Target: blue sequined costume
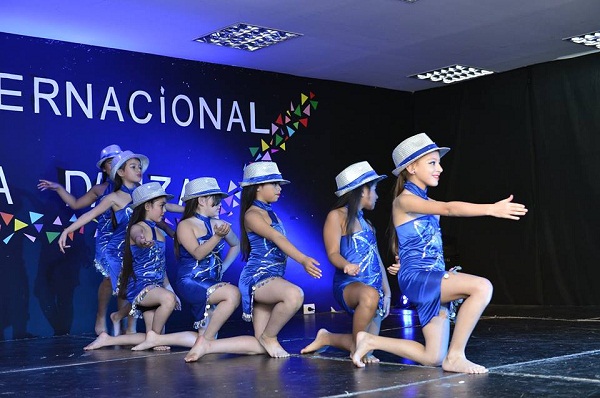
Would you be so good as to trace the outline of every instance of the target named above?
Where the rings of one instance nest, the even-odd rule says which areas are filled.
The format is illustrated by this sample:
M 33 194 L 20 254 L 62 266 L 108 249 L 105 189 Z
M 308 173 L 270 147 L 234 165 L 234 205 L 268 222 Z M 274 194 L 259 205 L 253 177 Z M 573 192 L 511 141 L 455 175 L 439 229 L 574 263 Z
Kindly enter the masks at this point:
M 359 274 L 355 276 L 345 274 L 343 270 L 336 268 L 333 281 L 333 291 L 335 299 L 348 313 L 353 314 L 354 310 L 347 305 L 343 297 L 343 291 L 346 286 L 355 282 L 361 282 L 376 289 L 379 294 L 379 299 L 378 308 L 376 314 L 380 316 L 384 316 L 383 305 L 384 307 L 383 299 L 384 295 L 382 285 L 382 278 L 381 267 L 375 233 L 372 228 L 363 217 L 363 211 L 358 211 L 357 218 L 361 226 L 362 230 L 351 234 L 342 236 L 340 243 L 340 254 L 349 262 L 358 265 L 360 268 Z
M 441 232 L 439 222 L 439 216 L 431 215 L 424 215 L 396 227 L 399 247 L 400 270 L 398 276 L 400 290 L 407 297 L 410 302 L 416 305 L 422 327 L 429 323 L 433 317 L 438 316 L 441 308 L 441 282 L 446 274 Z M 407 181 L 404 188 L 418 196 L 427 200 L 426 190 L 422 190 L 414 184 Z
M 252 321 L 252 314 L 254 295 L 256 289 L 267 283 L 274 278 L 283 277 L 286 267 L 287 256 L 271 241 L 253 232 L 248 232 L 248 237 L 250 249 L 249 258 L 240 275 L 238 286 L 242 296 L 242 306 L 243 314 L 242 316 L 245 321 Z M 252 204 L 267 211 L 271 220 L 271 226 L 285 236 L 285 231 L 283 226 L 269 204 L 255 200 Z
M 133 211 L 127 204 L 125 207 L 113 213 L 117 224 L 114 228 L 113 233 L 105 249 L 107 263 L 114 295 L 118 292 L 118 284 L 119 276 L 121 272 L 126 233 L 128 223 Z M 130 194 L 134 190 L 130 190 L 123 186 L 121 190 Z
M 165 242 L 156 239 L 155 223 L 150 221 L 145 220 L 152 230 L 154 245 L 150 247 L 140 247 L 136 245 L 131 245 L 133 274 L 130 278 L 127 284 L 127 300 L 133 305 L 129 314 L 137 318 L 142 318 L 142 310 L 138 308 L 148 292 L 156 287 L 162 287 L 166 273 Z
M 205 326 L 205 319 L 208 315 L 208 310 L 210 306 L 207 302 L 211 294 L 217 289 L 227 284 L 227 282 L 222 282 L 222 253 L 225 243 L 222 239 L 205 258 L 197 260 L 182 246 L 180 246 L 178 263 L 177 278 L 174 285 L 176 291 L 181 300 L 190 304 L 195 321 L 194 328 L 197 329 Z M 214 234 L 211 223 L 210 218 L 197 214 L 194 215 L 205 224 L 207 235 L 197 238 L 198 244 L 202 245 L 211 238 Z
M 112 211 L 110 208 L 96 218 L 98 222 L 96 230 L 94 267 L 105 277 L 109 277 L 110 275 L 109 265 L 106 259 L 106 248 L 113 233 L 113 228 L 111 219 Z M 99 196 L 96 202 L 96 206 L 109 194 L 113 192 L 114 188 L 114 183 L 109 179 L 107 187 L 101 196 Z

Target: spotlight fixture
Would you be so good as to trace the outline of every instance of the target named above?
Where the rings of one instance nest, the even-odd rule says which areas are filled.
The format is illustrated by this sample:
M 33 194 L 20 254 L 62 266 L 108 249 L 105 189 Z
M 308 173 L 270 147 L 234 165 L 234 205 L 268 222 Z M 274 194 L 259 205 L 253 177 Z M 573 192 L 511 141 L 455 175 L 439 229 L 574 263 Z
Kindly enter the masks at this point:
M 295 33 L 243 23 L 237 23 L 193 40 L 200 43 L 206 43 L 249 51 L 255 51 L 265 47 L 273 45 L 292 38 L 301 37 L 302 34 Z
M 598 31 L 570 37 L 562 39 L 565 41 L 569 41 L 573 43 L 578 44 L 584 45 L 588 47 L 594 47 L 600 50 L 600 31 Z
M 470 79 L 494 73 L 493 71 L 467 66 L 457 64 L 455 65 L 407 76 L 421 80 L 429 80 L 433 82 L 440 82 L 448 84 Z

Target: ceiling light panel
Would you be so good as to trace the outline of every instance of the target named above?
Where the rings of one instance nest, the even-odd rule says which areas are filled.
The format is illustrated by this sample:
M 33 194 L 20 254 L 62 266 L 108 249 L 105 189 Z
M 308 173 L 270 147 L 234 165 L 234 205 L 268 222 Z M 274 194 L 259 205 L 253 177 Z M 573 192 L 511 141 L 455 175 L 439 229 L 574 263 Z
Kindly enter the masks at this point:
M 294 38 L 301 37 L 301 34 L 243 23 L 238 23 L 226 27 L 210 34 L 194 39 L 198 42 L 239 49 L 247 51 L 254 51 Z
M 408 76 L 409 77 L 421 80 L 428 80 L 434 82 L 441 82 L 447 84 L 454 83 L 494 73 L 493 71 L 474 67 L 456 64 L 458 65 L 455 65 L 437 69 Z
M 583 45 L 589 48 L 593 48 L 594 47 L 600 49 L 600 32 L 593 32 L 584 34 L 563 39 L 563 40 L 573 42 L 571 43 L 579 44 Z

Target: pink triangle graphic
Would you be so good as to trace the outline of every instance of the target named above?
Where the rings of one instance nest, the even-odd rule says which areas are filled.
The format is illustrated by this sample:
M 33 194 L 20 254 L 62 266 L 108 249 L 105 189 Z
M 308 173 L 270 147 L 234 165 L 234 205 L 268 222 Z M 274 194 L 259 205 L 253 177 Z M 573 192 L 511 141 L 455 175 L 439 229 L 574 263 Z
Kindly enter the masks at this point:
M 271 130 L 271 134 L 273 134 L 278 130 L 278 126 L 277 126 L 274 124 L 272 124 Z
M 265 153 L 262 159 L 265 160 L 269 161 L 272 160 L 269 153 L 267 153 L 269 152 Z
M 310 116 L 310 104 L 306 106 L 303 112 L 305 114 L 309 116 Z
M 269 152 L 274 153 L 278 152 L 278 149 L 274 148 Z
M 60 219 L 60 217 L 57 217 L 53 223 L 53 225 L 63 225 Z

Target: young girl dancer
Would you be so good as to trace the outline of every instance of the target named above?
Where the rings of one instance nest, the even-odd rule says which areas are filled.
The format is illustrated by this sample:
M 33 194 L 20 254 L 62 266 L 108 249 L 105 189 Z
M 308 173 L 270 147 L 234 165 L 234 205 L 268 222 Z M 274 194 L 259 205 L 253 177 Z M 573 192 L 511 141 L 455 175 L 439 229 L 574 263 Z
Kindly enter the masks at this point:
M 195 361 L 208 353 L 262 354 L 266 352 L 254 336 L 239 336 L 230 338 L 215 340 L 216 335 L 220 328 L 239 304 L 240 294 L 237 287 L 221 281 L 222 275 L 239 253 L 239 241 L 227 223 L 218 220 L 221 199 L 228 194 L 221 191 L 216 180 L 212 178 L 199 178 L 186 183 L 183 200 L 186 204 L 183 219 L 178 225 L 176 247 L 179 252 L 179 267 L 176 288 L 182 299 L 191 303 L 197 321 L 195 327 L 200 328 L 199 333 L 191 332 L 184 332 L 162 335 L 153 327 L 144 334 L 125 335 L 114 337 L 103 335 L 84 349 L 88 350 L 110 345 L 126 345 L 137 344 L 132 350 L 139 350 L 162 346 L 175 345 L 193 348 L 185 357 L 186 362 Z M 224 239 L 231 247 L 224 259 L 220 259 L 224 246 Z M 216 306 L 208 324 L 208 310 Z M 128 296 L 134 295 L 138 289 L 128 289 Z M 130 221 L 133 224 L 136 212 Z M 134 191 L 134 197 L 138 191 L 141 187 Z M 143 315 L 146 319 L 148 311 Z
M 97 206 L 103 198 L 113 192 L 114 188 L 114 183 L 109 177 L 112 167 L 112 161 L 115 155 L 121 153 L 121 148 L 117 145 L 112 144 L 101 150 L 100 159 L 96 165 L 102 172 L 102 182 L 93 186 L 89 191 L 80 198 L 76 198 L 58 183 L 41 179 L 38 185 L 38 189 L 42 191 L 49 189 L 56 192 L 65 203 L 74 210 L 85 208 L 95 202 Z M 95 326 L 95 331 L 97 335 L 106 330 L 106 315 L 112 293 L 111 282 L 109 276 L 109 271 L 105 256 L 105 250 L 113 231 L 111 220 L 111 210 L 109 209 L 97 217 L 97 222 L 95 244 L 95 253 L 94 264 L 96 268 L 104 277 L 98 288 L 98 305 Z
M 357 333 L 365 330 L 376 335 L 379 334 L 381 321 L 389 314 L 391 293 L 385 269 L 379 255 L 376 238 L 372 225 L 363 218 L 363 210 L 372 210 L 377 200 L 376 184 L 387 177 L 378 175 L 367 162 L 363 161 L 349 166 L 336 176 L 337 191 L 335 193 L 339 198 L 325 221 L 323 235 L 329 261 L 336 267 L 333 283 L 334 297 L 343 309 L 353 316 L 352 334 L 339 334 L 331 333 L 325 329 L 320 329 L 315 340 L 301 351 L 302 354 L 315 351 L 330 345 L 354 353 Z M 361 361 L 368 363 L 379 361 L 368 353 Z
M 465 355 L 465 347 L 476 324 L 492 296 L 492 285 L 487 279 L 467 274 L 447 272 L 445 268 L 439 220 L 439 215 L 468 217 L 479 216 L 490 216 L 515 220 L 527 213 L 526 206 L 512 202 L 513 196 L 492 204 L 478 204 L 462 202 L 438 202 L 427 197 L 427 188 L 437 186 L 441 171 L 440 158 L 448 152 L 449 148 L 440 148 L 425 134 L 421 133 L 404 140 L 394 150 L 392 156 L 396 167 L 392 174 L 398 176 L 395 191 L 396 196 L 393 203 L 392 216 L 396 234 L 401 267 L 398 276 L 400 289 L 417 308 L 426 345 L 414 341 L 377 336 L 363 332 L 358 333 L 356 350 L 352 358 L 357 367 L 365 366 L 361 359 L 367 352 L 377 349 L 389 352 L 425 365 L 441 366 L 445 371 L 467 373 L 487 373 L 487 369 L 468 360 Z M 449 345 L 448 303 L 459 299 L 465 299 L 457 315 L 452 338 Z
M 118 279 L 121 269 L 126 229 L 132 211 L 128 206 L 131 202 L 131 194 L 141 181 L 143 172 L 147 169 L 150 160 L 145 156 L 127 150 L 113 156 L 110 178 L 115 182 L 114 192 L 108 195 L 96 206 L 84 214 L 76 221 L 64 230 L 57 241 L 62 252 L 68 247 L 67 242 L 68 234 L 77 230 L 102 214 L 107 210 L 111 210 L 113 233 L 105 247 L 105 260 L 114 294 L 118 287 Z M 122 301 L 119 304 L 119 311 L 111 313 L 114 335 L 120 334 L 120 321 L 129 311 L 128 304 Z M 131 322 L 128 326 L 128 332 L 133 332 L 135 328 L 135 322 Z
M 272 358 L 288 357 L 289 355 L 278 342 L 277 335 L 283 327 L 303 304 L 303 290 L 283 278 L 288 256 L 301 264 L 309 275 L 315 278 L 321 278 L 321 271 L 316 260 L 303 254 L 287 239 L 281 222 L 273 211 L 271 205 L 278 200 L 281 193 L 281 185 L 290 183 L 282 177 L 275 162 L 262 161 L 250 164 L 244 170 L 243 180 L 239 185 L 243 187 L 240 212 L 241 248 L 243 258 L 247 263 L 242 270 L 239 281 L 239 286 L 242 296 L 243 320 L 252 321 L 256 338 Z

